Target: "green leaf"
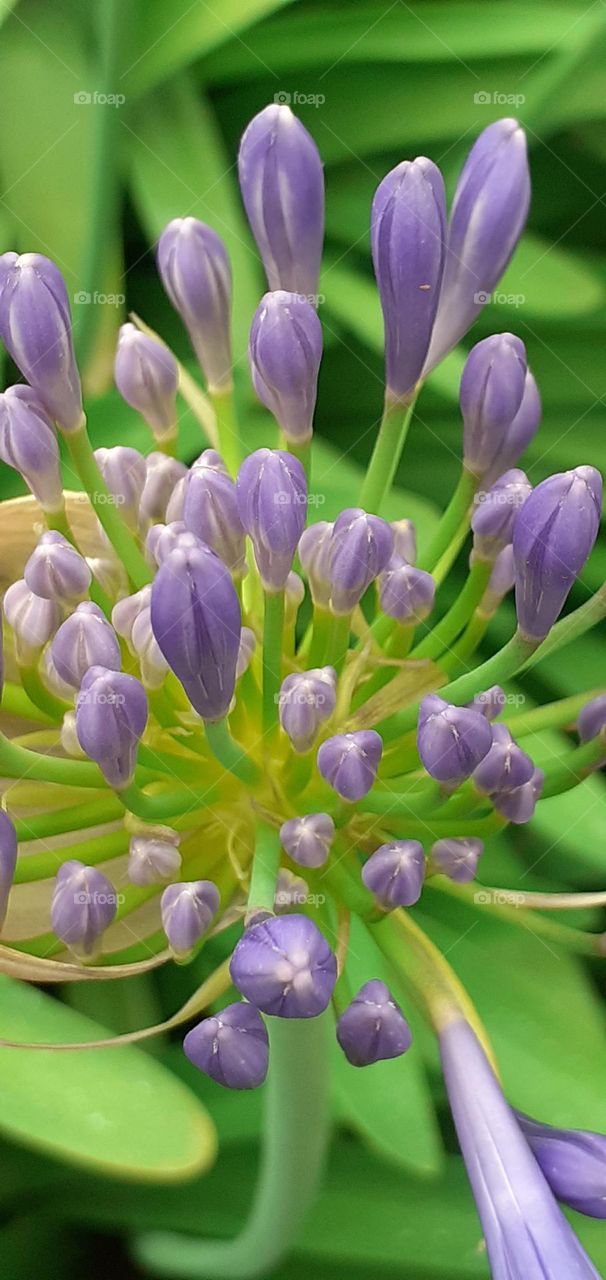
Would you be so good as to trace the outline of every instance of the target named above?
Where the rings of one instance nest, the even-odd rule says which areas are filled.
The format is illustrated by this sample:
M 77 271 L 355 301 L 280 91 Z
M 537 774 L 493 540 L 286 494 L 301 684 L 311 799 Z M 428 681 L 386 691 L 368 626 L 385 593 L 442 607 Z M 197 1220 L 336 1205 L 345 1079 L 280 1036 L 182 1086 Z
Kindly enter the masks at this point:
M 495 292 L 493 305 L 505 306 L 508 310 L 522 308 L 520 316 L 555 318 L 565 315 L 574 316 L 595 311 L 604 304 L 606 297 L 604 283 L 582 256 L 552 245 L 544 238 L 527 232 L 519 244 L 512 262 Z
M 64 1160 L 135 1181 L 169 1182 L 190 1178 L 211 1164 L 215 1155 L 214 1126 L 201 1104 L 177 1078 L 139 1048 L 128 1046 L 109 1050 L 63 1051 L 0 1048 L 0 1088 L 3 1097 L 0 1130 L 10 1138 Z M 4 1039 L 62 1043 L 100 1038 L 105 1029 L 40 991 L 2 976 L 0 980 L 0 1022 Z

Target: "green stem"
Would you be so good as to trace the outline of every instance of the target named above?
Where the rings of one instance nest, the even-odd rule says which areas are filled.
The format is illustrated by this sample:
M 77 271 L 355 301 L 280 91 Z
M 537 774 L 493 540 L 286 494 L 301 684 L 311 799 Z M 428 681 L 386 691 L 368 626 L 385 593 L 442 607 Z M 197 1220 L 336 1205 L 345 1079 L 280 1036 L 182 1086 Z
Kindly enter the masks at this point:
M 280 863 L 281 849 L 278 831 L 257 819 L 256 826 L 255 851 L 252 866 L 248 898 L 248 914 L 274 912 L 276 885 Z
M 314 607 L 311 634 L 311 642 L 307 654 L 306 667 L 310 669 L 324 664 L 324 660 L 332 628 L 333 616 L 330 612 L 315 605 Z M 306 649 L 305 642 L 306 636 L 299 649 L 299 657 L 303 657 Z
M 467 659 L 471 657 L 480 644 L 483 638 L 490 620 L 490 616 L 483 613 L 477 608 L 462 635 L 449 653 L 442 656 L 440 660 L 440 665 L 447 674 L 454 676 L 468 670 Z
M 425 554 L 418 559 L 418 567 L 425 570 L 433 570 L 449 548 L 468 528 L 473 499 L 479 483 L 479 478 L 463 468 L 458 482 L 449 504 L 443 514 L 435 534 Z
M 551 728 L 574 725 L 582 708 L 590 701 L 606 692 L 605 687 L 599 687 L 592 690 L 525 711 L 503 716 L 508 727 L 516 738 L 532 732 L 536 733 Z
M 83 761 L 74 761 L 35 752 L 15 744 L 0 734 L 0 771 L 6 776 L 97 789 L 106 789 L 106 782 L 101 772 L 96 764 Z
M 382 419 L 370 462 L 361 490 L 359 502 L 360 507 L 371 513 L 379 514 L 382 503 L 389 492 L 396 473 L 413 413 L 416 397 L 416 393 L 408 404 L 386 400 Z
M 562 647 L 569 644 L 594 626 L 606 616 L 606 583 L 594 595 L 591 599 L 562 619 L 552 627 L 548 635 L 526 662 L 523 669 L 525 671 L 530 669 L 545 657 L 557 651 Z
M 254 786 L 258 784 L 260 777 L 260 771 L 244 750 L 233 738 L 228 728 L 227 717 L 214 722 L 205 722 L 206 737 L 210 750 L 219 762 L 231 773 L 247 786 Z
M 126 809 L 145 821 L 156 822 L 193 812 L 195 807 L 211 807 L 218 799 L 218 790 L 216 786 L 195 788 L 189 787 L 147 796 L 134 782 L 129 785 L 116 794 Z
M 15 820 L 18 842 L 23 843 L 78 830 L 83 830 L 114 821 L 122 817 L 124 810 L 119 801 L 110 796 L 106 799 L 89 804 L 32 816 Z
M 65 434 L 65 439 L 71 458 L 95 512 L 116 553 L 121 560 L 134 587 L 138 590 L 152 579 L 151 571 L 131 534 L 126 527 L 106 486 L 94 456 L 85 425 L 77 431 Z M 102 109 L 101 114 L 110 109 Z
M 599 737 L 579 746 L 560 761 L 546 769 L 544 785 L 541 795 L 543 799 L 568 791 L 580 783 L 599 766 L 604 757 L 606 750 L 604 743 Z
M 1 708 L 6 714 L 30 720 L 47 725 L 53 722 L 53 718 L 32 702 L 22 687 L 6 680 L 1 699 Z
M 456 601 L 440 621 L 418 646 L 417 645 L 410 656 L 416 659 L 424 657 L 437 658 L 443 649 L 448 648 L 453 640 L 465 627 L 480 601 L 491 574 L 493 566 L 492 562 L 481 560 L 475 560 L 464 586 Z
M 66 711 L 70 709 L 70 704 L 61 700 L 53 695 L 45 686 L 42 681 L 36 666 L 27 667 L 19 665 L 19 673 L 22 686 L 26 694 L 37 707 L 55 722 L 61 722 Z
M 40 854 L 33 854 L 18 858 L 14 879 L 14 883 L 29 883 L 54 877 L 60 865 L 67 859 L 77 858 L 89 865 L 94 865 L 124 854 L 128 850 L 129 836 L 124 830 L 59 848 Z
M 240 464 L 242 453 L 239 430 L 235 411 L 232 388 L 224 392 L 208 392 L 216 415 L 219 446 L 219 451 L 232 478 L 236 478 Z
M 456 883 L 444 876 L 437 876 L 428 883 L 428 887 L 484 911 L 487 905 L 492 914 L 510 924 L 526 929 L 576 953 L 594 955 L 599 952 L 600 935 L 584 932 L 563 924 L 541 915 L 535 910 L 498 901 L 499 890 L 487 890 L 476 884 L 465 885 Z M 491 894 L 497 895 L 497 900 L 486 903 Z M 510 896 L 515 899 L 515 891 L 510 891 Z
M 262 714 L 263 730 L 265 734 L 272 732 L 278 724 L 279 704 L 279 696 L 282 680 L 282 639 L 284 624 L 284 590 L 276 593 L 264 592 L 263 668 L 263 693 Z
M 342 670 L 348 652 L 351 627 L 351 615 L 334 615 L 328 639 L 328 643 L 324 659 L 324 664 L 333 666 L 339 675 Z

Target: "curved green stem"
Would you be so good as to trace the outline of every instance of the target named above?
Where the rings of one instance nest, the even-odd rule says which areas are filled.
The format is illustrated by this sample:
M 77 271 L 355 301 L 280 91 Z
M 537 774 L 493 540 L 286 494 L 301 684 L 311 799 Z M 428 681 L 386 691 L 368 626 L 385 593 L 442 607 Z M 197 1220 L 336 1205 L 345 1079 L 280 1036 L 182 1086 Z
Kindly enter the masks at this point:
M 33 854 L 18 858 L 13 883 L 28 883 L 54 877 L 60 865 L 67 859 L 78 858 L 89 866 L 122 855 L 127 851 L 129 843 L 129 834 L 124 830 L 112 833 L 39 854 Z
M 605 693 L 606 689 L 602 686 L 548 704 L 510 715 L 506 714 L 502 717 L 516 738 L 532 732 L 537 733 L 549 728 L 556 728 L 574 724 L 580 712 L 586 703 Z
M 96 514 L 115 551 L 122 562 L 133 585 L 137 590 L 151 581 L 152 573 L 130 532 L 126 527 L 110 494 L 95 459 L 85 424 L 79 430 L 65 434 L 65 440 L 73 463 Z M 101 110 L 102 115 L 112 108 L 105 108 Z
M 414 408 L 416 393 L 407 405 L 386 400 L 382 419 L 369 466 L 360 493 L 359 506 L 370 513 L 379 514 L 382 503 L 389 492 L 398 467 Z
M 227 717 L 222 720 L 213 722 L 205 722 L 206 737 L 209 748 L 218 761 L 231 773 L 248 786 L 255 786 L 260 780 L 260 770 L 248 756 L 246 752 L 232 737 L 227 723 Z
M 128 786 L 115 794 L 125 808 L 145 821 L 156 822 L 193 812 L 196 807 L 211 807 L 218 799 L 218 789 L 215 785 L 197 788 L 189 787 L 147 796 L 134 782 Z
M 575 640 L 602 620 L 606 615 L 606 582 L 594 595 L 591 599 L 559 621 L 552 627 L 548 635 L 534 652 L 528 658 L 522 670 L 527 671 L 544 658 Z
M 491 574 L 493 566 L 492 562 L 478 559 L 474 561 L 465 584 L 456 601 L 435 627 L 412 652 L 411 657 L 416 658 L 426 657 L 437 658 L 443 649 L 448 648 L 452 641 L 463 630 L 481 599 Z
M 55 722 L 61 722 L 66 711 L 70 709 L 70 704 L 61 700 L 51 693 L 45 686 L 36 667 L 19 665 L 19 673 L 22 686 L 26 694 L 37 707 Z
M 6 681 L 4 685 L 1 701 L 1 709 L 8 714 L 47 725 L 53 722 L 53 718 L 45 712 L 30 699 L 24 689 L 19 685 Z
M 233 392 L 231 388 L 224 392 L 208 392 L 216 415 L 219 451 L 232 478 L 237 476 L 242 454 L 238 425 L 234 407 Z
M 97 765 L 89 762 L 64 759 L 32 751 L 15 744 L 0 734 L 0 772 L 9 777 L 26 778 L 33 780 L 97 789 L 106 787 L 106 782 Z
M 37 814 L 27 818 L 20 818 L 14 821 L 19 843 L 37 840 L 78 830 L 85 830 L 117 820 L 123 816 L 123 806 L 112 795 L 107 798 L 87 805 L 80 805 L 47 813 Z
M 479 484 L 479 478 L 463 468 L 458 482 L 449 504 L 443 514 L 435 534 L 426 551 L 418 560 L 418 567 L 425 570 L 433 570 L 452 544 L 457 542 L 463 531 L 463 537 L 468 527 L 473 500 Z
M 564 758 L 546 769 L 544 785 L 541 795 L 543 799 L 560 794 L 575 787 L 599 766 L 604 757 L 606 750 L 604 743 L 599 737 L 577 747 Z
M 252 866 L 248 900 L 248 913 L 265 912 L 274 912 L 276 886 L 280 861 L 281 849 L 278 831 L 257 819 L 256 827 L 255 850 Z

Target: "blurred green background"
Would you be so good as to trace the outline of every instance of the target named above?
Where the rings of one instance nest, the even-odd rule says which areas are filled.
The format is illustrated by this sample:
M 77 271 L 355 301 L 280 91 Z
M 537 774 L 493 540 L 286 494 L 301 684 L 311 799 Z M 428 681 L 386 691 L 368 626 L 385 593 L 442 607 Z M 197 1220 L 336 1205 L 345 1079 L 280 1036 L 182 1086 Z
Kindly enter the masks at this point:
M 528 229 L 502 284 L 467 341 L 508 329 L 523 338 L 544 400 L 545 422 L 524 463 L 532 480 L 584 461 L 606 470 L 606 9 L 602 0 L 467 2 L 208 0 L 0 0 L 0 238 L 3 249 L 37 250 L 54 258 L 65 273 L 85 377 L 93 442 L 152 445 L 138 422 L 110 388 L 116 328 L 133 307 L 189 361 L 188 345 L 155 277 L 153 242 L 169 217 L 192 214 L 214 225 L 229 246 L 235 281 L 234 331 L 237 389 L 243 414 L 255 415 L 246 367 L 246 333 L 264 282 L 240 203 L 235 166 L 238 138 L 251 115 L 273 99 L 289 101 L 316 139 L 327 168 L 327 249 L 320 310 L 326 342 L 317 419 L 317 434 L 347 455 L 333 478 L 342 505 L 355 500 L 358 471 L 369 457 L 382 399 L 382 324 L 369 264 L 368 226 L 371 197 L 380 178 L 400 159 L 426 153 L 442 167 L 450 194 L 466 152 L 482 128 L 501 115 L 516 115 L 527 129 L 534 194 Z M 325 1279 L 467 1280 L 488 1275 L 475 1214 L 446 1112 L 434 1046 L 419 1026 L 417 1058 L 402 1071 L 358 1073 L 334 1067 L 338 1127 L 324 1196 L 278 1280 L 303 1280 L 313 1267 Z M 60 1112 L 54 1136 L 44 1054 L 37 1055 L 28 1125 L 7 1126 L 19 1057 L 0 1050 L 0 1128 L 8 1133 L 0 1148 L 0 1250 L 9 1280 L 29 1280 L 44 1268 L 45 1280 L 153 1275 L 154 1261 L 136 1261 L 139 1232 L 164 1226 L 205 1233 L 234 1233 L 252 1191 L 262 1097 L 227 1096 L 189 1069 L 175 1040 L 152 1049 L 206 1101 L 219 1129 L 223 1153 L 210 1177 L 167 1189 L 96 1176 L 61 1158 Z M 475 997 L 493 1038 L 511 1099 L 544 1120 L 605 1129 L 603 978 L 599 966 L 547 945 L 533 933 L 438 900 L 429 888 L 418 911 Z M 599 776 L 561 799 L 545 802 L 530 827 L 492 842 L 483 865 L 484 881 L 502 885 L 604 887 L 606 809 L 604 781 Z M 398 479 L 415 498 L 403 499 L 400 514 L 431 521 L 433 505 L 445 505 L 458 474 L 460 433 L 456 391 L 464 353 L 457 350 L 435 374 L 422 396 Z M 149 1022 L 176 1009 L 224 952 L 215 942 L 195 973 L 180 970 L 63 998 L 117 1031 Z M 542 666 L 524 688 L 529 697 L 559 696 L 604 683 L 604 642 L 594 634 Z M 579 604 L 606 576 L 606 545 L 594 554 L 572 601 Z M 606 1268 L 606 1227 L 574 1220 L 598 1265 Z M 36 1106 L 51 1113 L 50 1155 L 35 1154 Z M 183 414 L 181 451 L 190 457 L 201 448 L 197 427 Z M 121 1051 L 107 1051 L 100 1069 L 119 1094 Z M 78 1116 L 78 1062 L 70 1059 L 64 1086 Z M 506 635 L 512 616 L 505 611 L 488 636 L 491 645 Z M 20 492 L 15 476 L 0 470 L 1 496 Z M 599 915 L 570 922 L 599 929 Z M 542 750 L 558 749 L 558 737 L 546 736 Z

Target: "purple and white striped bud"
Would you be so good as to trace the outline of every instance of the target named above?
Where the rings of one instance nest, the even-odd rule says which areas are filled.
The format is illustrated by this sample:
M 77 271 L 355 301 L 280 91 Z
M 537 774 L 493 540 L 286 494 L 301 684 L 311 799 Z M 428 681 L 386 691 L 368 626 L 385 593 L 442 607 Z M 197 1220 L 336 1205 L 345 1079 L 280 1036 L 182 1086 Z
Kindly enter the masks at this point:
M 274 899 L 274 913 L 279 914 L 291 910 L 295 907 L 305 906 L 309 898 L 309 887 L 304 879 L 285 867 L 280 867 L 278 874 Z M 264 913 L 254 912 L 254 920 L 247 920 L 247 925 L 257 921 L 261 918 L 268 918 L 270 913 Z
M 142 519 L 156 523 L 164 521 L 169 501 L 179 481 L 188 475 L 187 467 L 177 459 L 160 452 L 153 452 L 145 459 L 146 476 L 140 500 L 140 511 Z
M 424 373 L 431 371 L 465 334 L 485 305 L 511 259 L 525 224 L 530 200 L 530 185 L 525 134 L 515 119 L 501 119 L 488 126 L 478 137 L 467 158 L 457 186 L 448 225 L 445 263 L 438 309 Z
M 307 507 L 307 484 L 304 470 L 300 462 L 287 452 L 263 448 L 254 452 L 245 459 L 240 468 L 236 485 L 239 515 L 242 525 L 251 538 L 257 565 L 265 589 L 271 593 L 280 592 L 285 586 L 299 540 L 305 526 Z
M 384 613 L 402 623 L 413 624 L 423 620 L 430 614 L 434 605 L 436 584 L 430 573 L 417 569 L 395 553 L 391 558 L 385 570 L 379 577 L 379 594 L 380 606 Z
M 522 825 L 530 821 L 533 816 L 537 802 L 541 795 L 543 788 L 545 775 L 541 769 L 535 768 L 529 781 L 514 789 L 496 792 L 491 795 L 491 801 L 496 811 L 513 824 Z
M 73 545 L 61 534 L 53 530 L 48 530 L 41 535 L 36 547 L 28 559 L 24 569 L 24 579 L 31 591 L 38 596 L 64 604 L 80 600 L 87 594 L 91 581 L 91 571 L 86 561 Z
M 503 474 L 489 489 L 476 495 L 476 503 L 471 522 L 471 526 L 474 536 L 472 557 L 486 560 L 493 561 L 502 549 L 512 542 L 514 525 L 517 514 L 532 491 L 532 487 L 525 473 L 518 469 L 511 469 Z
M 52 658 L 51 647 L 47 646 L 44 650 L 39 661 L 39 670 L 45 685 L 56 697 L 68 703 L 73 703 L 75 695 L 74 687 L 68 684 L 59 676 Z
M 330 718 L 336 708 L 336 673 L 333 667 L 315 668 L 305 672 L 296 672 L 286 677 L 282 684 L 279 695 L 279 715 L 280 723 L 297 753 L 305 753 L 311 749 L 321 726 Z
M 425 156 L 398 164 L 380 183 L 373 200 L 371 216 L 371 239 L 373 263 L 381 300 L 385 333 L 386 397 L 391 400 L 408 401 L 420 377 L 426 360 L 439 301 L 445 260 L 446 214 L 444 183 L 439 169 Z
M 162 893 L 161 902 L 162 925 L 170 947 L 176 957 L 180 959 L 186 958 L 209 928 L 219 908 L 220 902 L 220 894 L 215 884 L 209 880 L 189 881 L 169 885 Z
M 114 920 L 117 908 L 117 894 L 112 884 L 102 872 L 75 859 L 70 859 L 61 866 L 56 877 L 51 906 L 51 922 L 53 931 L 62 942 L 81 957 L 89 960 L 99 953 L 102 935 Z
M 523 396 L 519 409 L 501 441 L 500 449 L 493 465 L 484 473 L 483 482 L 485 488 L 490 487 L 499 477 L 501 473 L 515 466 L 537 432 L 541 421 L 542 409 L 540 397 L 536 382 L 531 372 L 527 369 Z
M 62 611 L 57 602 L 37 596 L 29 589 L 25 581 L 21 579 L 12 584 L 6 591 L 3 602 L 4 616 L 14 632 L 17 657 L 19 662 L 28 665 L 37 660 L 40 651 L 55 633 L 61 621 Z
M 325 864 L 328 859 L 336 828 L 331 817 L 323 813 L 315 813 L 287 820 L 280 828 L 280 842 L 291 860 L 305 868 L 317 868 Z
M 176 547 L 181 545 L 186 549 L 190 549 L 200 544 L 200 540 L 194 534 L 187 530 L 182 520 L 175 520 L 165 524 L 158 524 L 151 527 L 146 537 L 146 549 L 149 558 L 152 563 L 159 566 Z
M 289 443 L 303 444 L 312 438 L 318 374 L 322 353 L 322 330 L 315 308 L 301 295 L 278 290 L 263 297 L 254 316 L 249 340 L 249 359 L 253 384 L 259 400 L 273 415 Z
M 5 919 L 17 861 L 18 847 L 17 835 L 14 825 L 6 811 L 0 810 L 0 930 L 2 929 Z
M 139 661 L 143 683 L 149 688 L 159 688 L 169 670 L 168 664 L 161 651 L 155 638 L 151 624 L 151 585 L 147 584 L 140 591 L 119 601 L 112 610 L 112 623 L 116 631 L 126 642 L 130 651 Z
M 127 872 L 130 882 L 139 886 L 143 886 L 175 880 L 179 874 L 182 860 L 179 851 L 179 835 L 169 828 L 160 828 L 145 835 L 134 835 L 130 839 Z
M 76 706 L 76 727 L 79 742 L 86 755 L 97 764 L 109 785 L 117 791 L 127 787 L 134 777 L 138 744 L 145 730 L 148 712 L 147 696 L 141 683 L 134 677 L 97 665 L 91 667 L 83 677 Z
M 47 258 L 37 253 L 6 253 L 0 259 L 0 335 L 12 359 L 36 393 L 50 417 L 66 432 L 75 432 L 84 422 L 80 381 L 74 353 L 70 309 L 64 279 L 57 266 Z
M 417 539 L 415 523 L 411 520 L 404 518 L 390 522 L 394 535 L 394 555 L 401 557 L 408 563 L 414 565 L 417 557 Z
M 512 791 L 530 781 L 534 774 L 534 764 L 530 757 L 517 745 L 506 725 L 499 724 L 492 727 L 493 742 L 490 749 L 473 773 L 473 781 L 477 790 L 488 795 Z
M 498 685 L 494 685 L 487 690 L 476 695 L 467 705 L 473 709 L 482 713 L 488 721 L 494 721 L 503 711 L 507 702 L 507 696 L 504 690 Z
M 383 909 L 388 911 L 401 906 L 410 906 L 417 902 L 421 895 L 425 874 L 425 859 L 423 847 L 418 841 L 409 839 L 395 841 L 382 845 L 372 853 L 364 865 L 361 873 L 364 884 L 375 896 Z
M 317 297 L 324 231 L 324 183 L 322 162 L 315 142 L 287 105 L 271 104 L 255 116 L 246 128 L 241 141 L 238 159 L 239 182 L 247 215 L 264 267 L 270 290 L 288 290 L 312 301 Z
M 302 567 L 306 575 L 313 602 L 317 607 L 327 610 L 330 604 L 331 586 L 329 566 L 330 549 L 334 524 L 326 521 L 320 521 L 311 525 L 302 533 L 299 543 L 298 552 Z
M 599 472 L 591 466 L 582 466 L 551 476 L 536 487 L 518 514 L 514 528 L 513 545 L 516 579 L 516 609 L 519 629 L 524 636 L 538 642 L 546 636 L 559 615 L 570 591 L 593 547 L 599 529 L 602 494 L 602 481 Z
M 394 535 L 391 526 L 381 518 L 367 513 L 359 508 L 350 508 L 341 512 L 334 524 L 328 551 L 328 570 L 331 584 L 330 609 L 338 615 L 349 615 L 359 602 L 369 586 L 387 567 L 393 553 Z
M 227 1006 L 218 1013 L 205 1019 L 186 1034 L 183 1044 L 184 1052 L 193 1065 L 224 1087 L 239 1090 L 252 1089 L 261 1085 L 267 1077 L 269 1057 L 269 1047 L 268 1034 L 262 1017 L 252 1005 L 244 1002 L 238 1002 Z
M 291 570 L 287 578 L 285 586 L 285 622 L 287 625 L 296 621 L 298 610 L 304 599 L 305 593 L 305 587 L 302 578 L 295 572 Z
M 172 219 L 163 231 L 158 242 L 157 264 L 165 291 L 186 327 L 190 340 L 211 392 L 220 393 L 230 389 L 232 381 L 232 366 L 230 328 L 231 298 L 231 272 L 228 255 L 222 240 L 212 228 L 192 217 Z
M 479 607 L 485 616 L 491 616 L 495 613 L 504 597 L 513 587 L 515 583 L 515 568 L 513 546 L 509 543 L 497 556 L 492 571 L 489 582 Z
M 556 1128 L 536 1121 L 516 1110 L 516 1118 L 524 1136 L 552 1191 L 558 1200 L 578 1212 L 594 1218 L 606 1219 L 606 1136 L 596 1132 Z
M 176 395 L 179 379 L 178 365 L 170 350 L 161 342 L 144 333 L 131 323 L 125 323 L 120 328 L 114 366 L 115 383 L 123 399 L 143 417 L 157 440 L 175 433 L 177 421 Z
M 234 691 L 241 630 L 241 614 L 239 600 L 228 570 L 218 556 L 202 543 L 191 548 L 176 547 L 163 561 L 153 582 L 151 600 L 151 625 L 160 649 L 172 670 L 181 682 L 193 707 L 203 719 L 213 721 L 222 719 L 228 711 Z
M 107 620 L 98 605 L 85 600 L 76 609 L 61 625 L 54 636 L 51 647 L 52 660 L 60 678 L 75 689 L 79 689 L 85 673 L 93 666 L 99 666 L 119 672 L 121 665 L 120 646 L 113 628 Z
M 239 680 L 245 673 L 249 667 L 256 649 L 257 643 L 255 634 L 250 627 L 243 626 L 241 630 L 236 667 L 236 680 Z
M 501 333 L 482 340 L 473 347 L 465 363 L 460 386 L 460 405 L 464 423 L 464 464 L 469 471 L 481 477 L 490 467 L 499 465 L 501 446 L 511 425 L 522 404 L 527 370 L 525 347 L 521 340 L 509 333 Z
M 240 939 L 232 955 L 230 971 L 233 982 L 242 995 L 258 1009 L 270 1015 L 288 1018 L 306 1018 L 318 1016 L 329 1004 L 337 977 L 336 959 L 326 940 L 313 921 L 304 915 L 295 914 L 267 919 L 251 926 Z
M 146 584 L 143 588 L 119 601 L 112 609 L 111 620 L 112 625 L 117 635 L 124 639 L 132 652 L 132 629 L 137 618 L 143 609 L 149 606 L 151 598 L 151 584 Z
M 29 386 L 20 384 L 9 388 L 0 394 L 0 460 L 17 471 L 44 510 L 49 513 L 60 511 L 63 505 L 63 490 L 60 469 L 59 445 L 53 424 L 38 396 Z
M 347 1059 L 353 1066 L 362 1067 L 381 1061 L 399 1057 L 409 1049 L 412 1042 L 412 1033 L 407 1021 L 386 984 L 376 979 L 365 983 L 338 1019 L 336 1030 L 337 1039 Z
M 167 524 L 182 521 L 185 496 L 185 492 L 188 475 L 179 478 L 171 494 L 167 503 L 164 519 Z
M 215 551 L 234 575 L 241 577 L 246 572 L 245 549 L 245 535 L 239 514 L 235 483 L 230 477 L 219 454 L 209 448 L 201 454 L 189 472 L 184 488 L 182 519 L 186 527 Z
M 146 480 L 146 462 L 138 450 L 125 446 L 115 446 L 111 448 L 99 448 L 95 450 L 94 456 L 110 494 L 122 518 L 132 532 L 138 532 L 140 525 L 140 516 L 141 500 Z
M 317 766 L 322 777 L 337 793 L 342 799 L 353 802 L 360 800 L 368 793 L 374 784 L 384 745 L 380 736 L 375 730 L 360 730 L 334 736 L 328 739 L 320 746 L 317 756 Z
M 430 852 L 431 865 L 434 871 L 444 875 L 456 883 L 469 883 L 475 879 L 478 863 L 484 848 L 483 842 L 479 838 L 469 837 L 467 838 L 447 838 L 436 841 L 432 846 Z
M 578 734 L 582 742 L 588 742 L 600 735 L 606 727 L 606 694 L 602 694 L 585 704 L 578 716 L 577 725 Z
M 488 752 L 492 744 L 492 733 L 491 726 L 483 715 L 472 708 L 450 705 L 436 694 L 429 694 L 421 702 L 418 719 L 417 744 L 420 757 L 425 768 L 432 777 L 442 783 L 457 784 L 470 776 Z

